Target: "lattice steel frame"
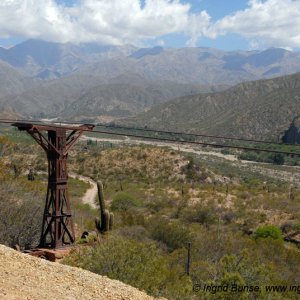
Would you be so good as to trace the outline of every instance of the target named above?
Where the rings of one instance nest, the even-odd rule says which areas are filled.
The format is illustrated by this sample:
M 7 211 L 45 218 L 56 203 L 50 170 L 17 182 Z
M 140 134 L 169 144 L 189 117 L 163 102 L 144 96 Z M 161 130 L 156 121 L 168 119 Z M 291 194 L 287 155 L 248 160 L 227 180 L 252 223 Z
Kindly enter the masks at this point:
M 33 138 L 46 152 L 48 161 L 48 183 L 46 201 L 44 211 L 41 234 L 39 247 L 44 248 L 60 248 L 72 244 L 75 239 L 74 227 L 72 219 L 72 215 L 68 190 L 68 186 L 67 157 L 70 150 L 78 140 L 84 131 L 89 131 L 93 130 L 94 126 L 90 125 L 73 126 L 67 127 L 59 126 L 41 125 L 22 123 L 15 123 L 11 125 L 18 127 L 19 130 L 26 130 Z M 46 130 L 47 135 L 44 134 Z

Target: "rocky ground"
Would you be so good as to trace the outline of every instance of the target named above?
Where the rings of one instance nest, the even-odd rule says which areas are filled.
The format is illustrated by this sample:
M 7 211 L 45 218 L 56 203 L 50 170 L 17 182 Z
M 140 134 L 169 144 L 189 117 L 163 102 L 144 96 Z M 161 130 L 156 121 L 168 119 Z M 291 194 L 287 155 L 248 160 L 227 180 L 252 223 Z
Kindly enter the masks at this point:
M 23 254 L 0 244 L 0 300 L 30 300 L 41 299 L 45 300 L 50 299 L 66 299 L 70 300 L 77 299 L 130 300 L 149 300 L 154 298 L 147 295 L 143 292 L 121 282 L 80 269 L 64 265 L 58 263 L 54 263 L 38 258 Z

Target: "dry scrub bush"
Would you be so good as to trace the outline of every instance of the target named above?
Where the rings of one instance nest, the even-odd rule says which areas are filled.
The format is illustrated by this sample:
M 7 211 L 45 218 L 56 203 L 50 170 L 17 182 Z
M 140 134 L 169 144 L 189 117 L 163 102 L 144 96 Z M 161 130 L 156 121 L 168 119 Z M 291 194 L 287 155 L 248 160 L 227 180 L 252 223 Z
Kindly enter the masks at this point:
M 26 180 L 20 179 L 15 179 L 10 176 L 8 168 L 3 166 L 0 160 L 0 243 L 13 247 L 13 246 L 18 245 L 22 248 L 29 248 L 38 244 L 40 229 L 42 218 L 42 198 L 40 188 L 34 183 L 27 182 Z

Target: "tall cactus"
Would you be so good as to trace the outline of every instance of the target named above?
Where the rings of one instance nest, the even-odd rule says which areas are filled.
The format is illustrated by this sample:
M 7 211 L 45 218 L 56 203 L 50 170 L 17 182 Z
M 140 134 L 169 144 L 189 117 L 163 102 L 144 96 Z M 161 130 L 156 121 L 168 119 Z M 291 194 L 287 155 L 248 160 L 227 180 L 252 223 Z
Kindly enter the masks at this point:
M 100 218 L 96 218 L 95 220 L 95 224 L 98 231 L 101 233 L 108 232 L 106 231 L 112 230 L 114 223 L 114 217 L 113 213 L 111 213 L 106 209 L 105 208 L 105 203 L 104 199 L 103 186 L 101 181 L 98 181 L 97 184 L 98 192 L 98 196 L 100 208 Z

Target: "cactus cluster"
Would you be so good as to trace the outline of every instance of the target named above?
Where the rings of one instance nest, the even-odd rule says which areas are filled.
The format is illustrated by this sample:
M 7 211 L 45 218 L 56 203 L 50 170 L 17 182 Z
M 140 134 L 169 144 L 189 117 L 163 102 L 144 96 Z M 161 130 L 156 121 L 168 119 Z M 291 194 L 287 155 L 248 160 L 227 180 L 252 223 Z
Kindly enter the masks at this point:
M 97 184 L 98 192 L 98 196 L 100 208 L 100 218 L 96 218 L 95 221 L 96 226 L 97 230 L 101 233 L 108 232 L 106 231 L 112 230 L 114 223 L 114 217 L 113 213 L 111 213 L 106 209 L 105 208 L 105 204 L 103 190 L 103 185 L 101 181 L 98 181 Z

